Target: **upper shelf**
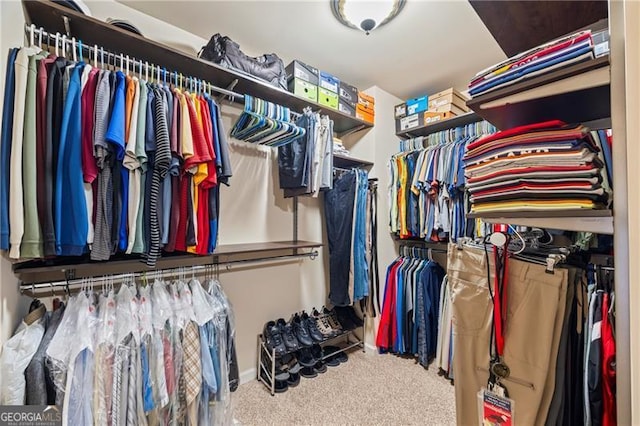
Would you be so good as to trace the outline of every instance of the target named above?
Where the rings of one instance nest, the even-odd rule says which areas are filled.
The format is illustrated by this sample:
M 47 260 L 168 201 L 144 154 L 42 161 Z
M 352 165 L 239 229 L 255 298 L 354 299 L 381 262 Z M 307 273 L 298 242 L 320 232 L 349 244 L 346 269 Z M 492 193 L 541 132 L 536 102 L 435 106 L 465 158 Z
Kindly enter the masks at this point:
M 425 125 L 421 127 L 415 128 L 405 132 L 400 132 L 396 133 L 397 136 L 407 138 L 413 138 L 427 135 L 454 128 L 460 127 L 477 122 L 481 121 L 484 119 L 474 112 L 470 112 L 464 114 L 430 124 Z
M 223 88 L 230 87 L 237 80 L 233 90 L 239 93 L 246 94 L 285 106 L 300 113 L 306 106 L 328 115 L 334 122 L 334 130 L 339 134 L 352 132 L 373 127 L 371 124 L 333 109 L 325 107 L 270 85 L 252 77 L 191 56 L 165 45 L 119 28 L 94 18 L 86 16 L 47 0 L 22 1 L 27 23 L 42 27 L 49 32 L 54 33 L 66 34 L 65 16 L 68 20 L 69 35 L 81 40 L 86 45 L 98 45 L 116 53 L 120 53 L 159 65 L 170 71 L 177 71 L 185 75 L 201 79 Z
M 609 58 L 607 56 L 572 65 L 540 76 L 528 79 L 474 98 L 467 102 L 468 107 L 501 130 L 523 125 L 555 119 L 570 123 L 599 123 L 595 127 L 605 126 L 610 115 L 610 75 Z
M 334 154 L 333 157 L 333 166 L 335 167 L 349 169 L 347 168 L 360 167 L 370 167 L 375 163 L 364 160 L 359 159 L 344 155 Z
M 564 210 L 566 211 L 512 212 L 504 212 L 468 214 L 467 217 L 472 218 L 479 218 L 488 223 L 500 223 L 541 228 L 572 231 L 591 232 L 601 234 L 614 234 L 612 210 Z
M 285 256 L 300 256 L 314 253 L 308 251 L 302 252 L 298 249 L 314 249 L 323 246 L 321 242 L 299 241 L 288 241 L 219 245 L 212 255 L 202 256 L 187 254 L 164 255 L 157 260 L 156 268 L 150 268 L 138 258 L 123 257 L 119 260 L 112 260 L 105 262 L 90 261 L 87 257 L 79 257 L 50 260 L 35 260 L 13 264 L 13 273 L 24 283 L 35 283 L 57 281 L 87 277 L 102 276 L 112 274 L 130 273 L 195 266 L 274 259 Z

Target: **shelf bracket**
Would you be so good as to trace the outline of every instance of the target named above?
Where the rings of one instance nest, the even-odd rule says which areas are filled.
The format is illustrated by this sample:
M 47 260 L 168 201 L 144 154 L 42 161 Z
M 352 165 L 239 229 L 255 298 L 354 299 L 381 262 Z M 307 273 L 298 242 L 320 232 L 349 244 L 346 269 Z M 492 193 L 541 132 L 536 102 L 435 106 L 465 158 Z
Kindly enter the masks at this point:
M 239 81 L 236 77 L 225 89 L 231 92 L 235 88 Z M 235 101 L 234 100 L 233 96 L 231 96 L 227 94 L 222 94 L 217 98 L 217 102 L 220 103 L 227 97 L 229 97 L 231 102 Z
M 62 15 L 64 16 L 62 17 L 65 30 L 67 36 L 70 37 L 71 37 L 70 19 L 66 15 Z

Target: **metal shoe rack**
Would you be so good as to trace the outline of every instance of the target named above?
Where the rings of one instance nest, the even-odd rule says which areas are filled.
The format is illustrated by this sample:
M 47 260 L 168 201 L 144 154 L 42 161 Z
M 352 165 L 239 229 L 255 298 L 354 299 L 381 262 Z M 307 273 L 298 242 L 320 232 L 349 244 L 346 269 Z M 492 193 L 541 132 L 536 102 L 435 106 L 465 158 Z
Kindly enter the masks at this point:
M 268 349 L 261 333 L 258 337 L 257 376 L 258 381 L 262 382 L 270 392 L 272 396 L 275 395 L 275 364 L 276 357 L 275 350 Z M 364 353 L 366 352 L 364 339 L 366 335 L 366 328 L 367 318 L 365 314 L 363 321 L 363 326 L 357 328 L 353 330 L 346 331 L 336 336 L 327 339 L 319 343 L 322 346 L 335 341 L 341 338 L 346 338 L 347 345 L 334 352 L 323 356 L 321 360 L 324 361 L 328 358 L 349 350 L 356 347 L 361 347 Z M 362 327 L 362 340 L 354 332 Z M 266 374 L 267 380 L 263 379 L 261 374 L 262 370 Z M 265 355 L 264 359 L 268 360 L 268 365 L 263 362 L 263 355 Z M 289 351 L 285 354 L 290 354 L 297 351 Z

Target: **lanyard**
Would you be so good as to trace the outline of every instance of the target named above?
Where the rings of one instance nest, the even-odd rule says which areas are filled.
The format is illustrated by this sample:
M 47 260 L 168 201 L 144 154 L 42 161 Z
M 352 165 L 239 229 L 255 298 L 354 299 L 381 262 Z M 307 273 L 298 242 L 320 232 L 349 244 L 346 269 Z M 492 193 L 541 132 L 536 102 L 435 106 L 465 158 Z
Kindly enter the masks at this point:
M 501 360 L 504 353 L 504 333 L 507 303 L 508 271 L 508 257 L 506 247 L 500 252 L 498 247 L 494 246 L 493 249 L 495 269 L 493 303 L 493 309 L 495 333 L 495 348 L 497 357 Z

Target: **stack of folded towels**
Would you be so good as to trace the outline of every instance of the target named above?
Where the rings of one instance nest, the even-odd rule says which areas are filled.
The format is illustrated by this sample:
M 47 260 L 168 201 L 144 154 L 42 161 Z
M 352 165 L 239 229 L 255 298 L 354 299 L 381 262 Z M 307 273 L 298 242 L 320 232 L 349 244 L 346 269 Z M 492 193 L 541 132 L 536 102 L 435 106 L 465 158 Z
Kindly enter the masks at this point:
M 553 41 L 519 54 L 491 67 L 479 72 L 469 84 L 469 95 L 475 97 L 520 81 L 580 62 L 594 58 L 593 49 L 593 42 L 591 31 L 587 30 L 568 36 Z
M 595 133 L 581 125 L 567 125 L 560 121 L 555 120 L 515 128 L 484 137 L 468 145 L 464 156 L 465 172 L 471 204 L 471 213 L 599 209 L 606 208 L 610 195 L 610 186 L 606 180 L 606 173 L 599 146 L 602 142 Z

